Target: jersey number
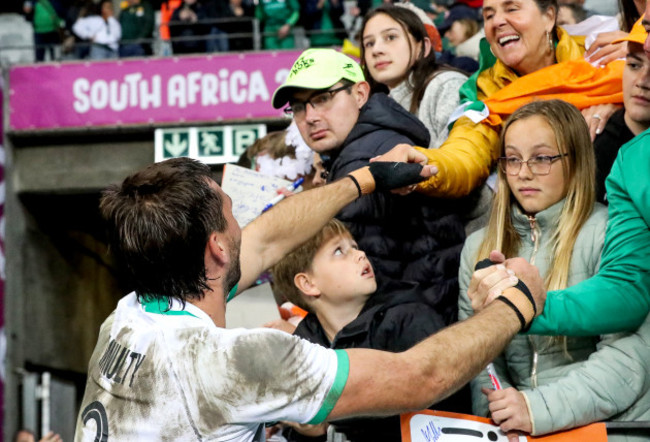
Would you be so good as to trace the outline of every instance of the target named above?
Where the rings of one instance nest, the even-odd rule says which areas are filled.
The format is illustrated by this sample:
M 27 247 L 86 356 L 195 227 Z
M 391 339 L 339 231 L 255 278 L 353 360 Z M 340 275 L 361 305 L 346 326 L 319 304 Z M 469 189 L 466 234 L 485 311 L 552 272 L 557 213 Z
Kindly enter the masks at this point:
M 94 441 L 97 442 L 108 442 L 108 421 L 106 412 L 104 406 L 100 402 L 96 401 L 88 405 L 84 410 L 82 414 L 82 417 L 84 425 L 90 420 L 95 420 L 96 424 L 96 433 Z

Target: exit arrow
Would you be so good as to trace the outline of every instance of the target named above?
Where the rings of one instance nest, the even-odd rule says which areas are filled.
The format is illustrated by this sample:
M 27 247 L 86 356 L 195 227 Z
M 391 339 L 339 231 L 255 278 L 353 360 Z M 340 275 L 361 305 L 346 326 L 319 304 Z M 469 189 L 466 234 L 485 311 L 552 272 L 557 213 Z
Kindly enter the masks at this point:
M 181 134 L 178 132 L 176 132 L 171 135 L 171 141 L 165 141 L 164 144 L 165 150 L 167 150 L 173 157 L 177 157 L 184 153 L 187 149 L 188 142 L 187 139 L 181 141 Z

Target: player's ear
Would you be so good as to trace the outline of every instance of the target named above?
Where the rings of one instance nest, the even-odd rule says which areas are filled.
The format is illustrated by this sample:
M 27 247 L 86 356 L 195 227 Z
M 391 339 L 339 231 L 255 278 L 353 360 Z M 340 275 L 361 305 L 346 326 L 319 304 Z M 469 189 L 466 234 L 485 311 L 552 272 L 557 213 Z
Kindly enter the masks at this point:
M 206 252 L 211 258 L 217 262 L 222 265 L 228 263 L 230 258 L 226 245 L 227 243 L 225 235 L 220 234 L 217 232 L 212 232 L 209 237 L 209 240 L 206 247 Z

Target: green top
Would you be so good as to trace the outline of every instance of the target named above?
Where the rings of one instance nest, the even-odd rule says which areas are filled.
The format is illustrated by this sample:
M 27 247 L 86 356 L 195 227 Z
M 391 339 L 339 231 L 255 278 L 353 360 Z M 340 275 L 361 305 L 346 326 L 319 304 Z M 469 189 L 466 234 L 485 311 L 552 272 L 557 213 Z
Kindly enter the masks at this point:
M 300 16 L 300 5 L 297 0 L 260 0 L 255 11 L 256 18 L 261 21 L 266 32 L 270 31 L 272 32 L 287 24 L 293 27 L 297 22 Z
M 139 4 L 127 7 L 122 10 L 119 16 L 119 20 L 122 30 L 122 41 L 142 39 L 147 39 L 153 37 L 154 23 L 154 12 L 151 5 L 146 1 L 141 1 Z
M 49 0 L 38 0 L 34 7 L 34 11 L 33 22 L 34 32 L 39 34 L 52 32 L 56 31 L 64 26 L 64 21 L 59 16 Z
M 542 315 L 533 321 L 529 334 L 577 335 L 596 335 L 636 330 L 642 323 L 650 310 L 650 181 L 648 177 L 648 166 L 650 162 L 650 128 L 622 146 L 606 182 L 609 205 L 609 218 L 599 272 L 595 276 L 567 289 L 549 292 Z

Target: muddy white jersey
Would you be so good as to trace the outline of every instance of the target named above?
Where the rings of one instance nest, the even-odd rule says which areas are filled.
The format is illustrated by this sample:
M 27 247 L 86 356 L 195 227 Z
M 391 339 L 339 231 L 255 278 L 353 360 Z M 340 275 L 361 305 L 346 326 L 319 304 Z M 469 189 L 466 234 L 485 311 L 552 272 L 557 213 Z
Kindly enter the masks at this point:
M 89 363 L 88 380 L 76 427 L 75 441 L 195 440 L 264 442 L 263 423 L 284 420 L 306 423 L 320 423 L 326 418 L 338 399 L 347 379 L 349 364 L 346 353 L 321 347 L 280 331 L 268 329 L 224 329 L 216 326 L 205 312 L 188 302 L 183 309 L 180 302 L 174 301 L 170 309 L 166 301 L 139 302 L 133 292 L 121 300 L 116 309 L 102 325 L 96 347 Z

